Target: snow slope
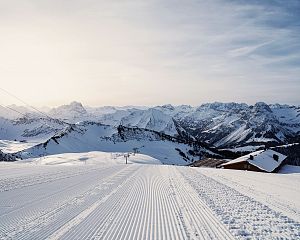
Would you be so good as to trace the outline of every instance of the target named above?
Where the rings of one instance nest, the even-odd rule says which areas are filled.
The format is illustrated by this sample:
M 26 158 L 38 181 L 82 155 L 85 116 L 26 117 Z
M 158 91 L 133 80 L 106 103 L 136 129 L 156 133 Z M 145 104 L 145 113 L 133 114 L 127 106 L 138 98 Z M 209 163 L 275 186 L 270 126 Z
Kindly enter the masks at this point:
M 194 156 L 188 151 L 193 149 L 193 147 L 183 143 L 173 141 L 162 136 L 159 133 L 136 128 L 132 129 L 123 128 L 123 131 L 119 133 L 117 128 L 92 122 L 83 122 L 78 124 L 71 126 L 57 134 L 45 142 L 19 152 L 21 158 L 25 158 L 65 153 L 73 153 L 93 151 L 116 152 L 132 152 L 136 151 L 140 153 L 148 155 L 160 160 L 163 164 L 171 164 L 186 165 L 195 159 L 199 160 L 199 156 Z M 204 148 L 199 151 L 207 152 L 211 152 Z
M 173 136 L 178 134 L 177 131 L 175 124 L 171 116 L 168 115 L 159 110 L 150 108 L 152 109 L 136 111 L 125 117 L 120 121 L 120 124 L 124 126 L 135 127 L 154 130 L 156 131 L 163 132 L 169 135 Z
M 217 146 L 242 146 L 248 144 L 255 143 L 259 144 L 269 142 L 287 142 L 289 138 L 295 138 L 300 130 L 300 111 L 298 107 L 285 105 L 270 105 L 260 102 L 252 106 L 244 104 L 230 103 L 216 103 L 204 104 L 193 110 L 183 118 L 175 119 L 180 122 L 185 129 L 201 139 Z
M 0 150 L 5 153 L 13 153 L 21 151 L 34 146 L 40 143 L 40 141 L 21 142 L 17 141 L 3 140 L 0 140 Z
M 141 164 L 124 164 L 116 162 L 111 163 L 111 159 L 97 161 L 97 153 L 90 153 L 81 157 L 91 159 L 85 164 L 78 164 L 79 156 L 66 155 L 66 162 L 72 161 L 74 156 L 76 164 L 64 165 L 55 155 L 51 165 L 51 158 L 11 163 L 0 163 L 0 239 L 159 239 L 300 239 L 300 216 L 288 217 L 289 212 L 299 213 L 299 192 L 296 187 L 300 179 L 294 175 L 285 174 L 283 183 L 282 176 L 278 174 L 265 174 L 249 175 L 239 176 L 239 171 L 230 171 L 218 169 L 201 169 L 187 167 Z M 280 186 L 294 182 L 288 189 Z M 293 199 L 288 200 L 286 193 L 293 194 Z M 283 205 L 279 206 L 277 200 L 283 200 Z M 99 158 L 107 156 L 99 154 Z M 275 193 L 270 195 L 273 188 Z M 266 193 L 260 191 L 265 188 Z M 246 175 L 250 172 L 241 172 Z
M 44 156 L 39 158 L 35 158 L 24 160 L 24 162 L 39 165 L 79 165 L 108 164 L 125 164 L 125 155 L 128 153 L 113 153 L 94 151 L 96 152 L 74 153 L 66 153 L 48 156 Z M 161 163 L 159 160 L 144 154 L 136 154 L 130 153 L 127 162 L 129 164 L 149 164 L 160 165 Z
M 200 168 L 196 169 L 199 173 L 216 180 L 248 196 L 289 217 L 300 223 L 300 194 L 299 190 L 300 178 L 300 166 L 292 166 L 286 165 L 281 169 L 279 174 L 266 173 L 221 169 L 214 169 Z
M 38 118 L 34 117 L 25 117 L 12 120 L 0 117 L 0 140 L 15 140 L 22 141 L 24 140 L 30 142 L 35 142 L 39 141 L 40 142 L 52 136 L 57 132 L 65 128 L 66 124 L 59 120 L 52 119 L 39 117 Z

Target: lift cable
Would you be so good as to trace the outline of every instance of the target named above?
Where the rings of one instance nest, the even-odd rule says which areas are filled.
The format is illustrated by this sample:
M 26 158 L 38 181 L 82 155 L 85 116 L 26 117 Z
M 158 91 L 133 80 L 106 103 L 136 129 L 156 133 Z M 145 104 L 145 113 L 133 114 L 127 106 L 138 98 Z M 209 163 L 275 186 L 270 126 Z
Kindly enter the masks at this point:
M 34 107 L 29 104 L 23 100 L 6 90 L 0 87 L 0 91 L 1 90 L 7 94 L 18 100 L 27 106 L 33 109 L 43 115 L 50 119 L 55 120 L 55 121 L 58 120 L 65 124 L 67 124 L 69 127 L 71 124 L 60 119 L 58 119 L 51 117 L 45 113 Z M 7 106 L 6 107 L 6 108 L 11 109 L 12 111 L 19 112 Z M 22 114 L 23 116 L 25 115 L 23 114 Z

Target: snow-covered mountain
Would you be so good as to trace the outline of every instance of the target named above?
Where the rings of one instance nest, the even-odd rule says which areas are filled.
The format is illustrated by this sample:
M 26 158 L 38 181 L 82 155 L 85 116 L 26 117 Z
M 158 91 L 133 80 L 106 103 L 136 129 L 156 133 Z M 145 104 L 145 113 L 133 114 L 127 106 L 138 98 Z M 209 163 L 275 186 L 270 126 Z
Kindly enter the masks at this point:
M 89 115 L 87 111 L 83 106 L 81 103 L 74 101 L 67 105 L 63 105 L 56 108 L 51 109 L 48 113 L 51 117 L 56 118 L 58 118 L 62 120 L 66 120 L 70 122 L 72 122 L 81 121 L 89 117 Z
M 15 119 L 9 119 L 0 117 L 0 140 L 10 140 L 25 141 L 38 140 L 42 141 L 52 136 L 57 132 L 63 129 L 67 126 L 65 123 L 57 119 L 45 118 L 40 117 L 36 118 L 36 117 L 29 116 Z
M 200 140 L 214 145 L 218 147 L 246 145 L 249 144 L 272 143 L 286 143 L 290 141 L 292 142 L 299 137 L 300 129 L 300 107 L 281 105 L 268 105 L 261 102 L 251 106 L 245 104 L 229 103 L 220 103 L 206 104 L 202 105 L 186 117 L 177 119 L 185 129 Z
M 23 106 L 11 105 L 5 107 L 1 106 L 0 107 L 0 117 L 4 117 L 8 119 L 14 119 L 18 118 L 22 116 L 21 114 L 31 114 L 32 112 L 31 110 Z
M 176 135 L 177 131 L 173 118 L 162 111 L 159 110 L 154 108 L 149 108 L 151 109 L 143 110 L 139 110 L 131 112 L 130 114 L 122 118 L 120 122 L 120 125 L 132 127 L 136 127 L 141 128 L 154 130 L 159 132 L 163 132 L 170 135 Z
M 19 157 L 23 158 L 27 158 L 43 156 L 64 153 L 96 151 L 113 152 L 137 152 L 148 155 L 160 160 L 163 164 L 174 164 L 185 165 L 199 159 L 204 154 L 216 155 L 215 153 L 204 147 L 189 145 L 182 140 L 173 137 L 169 135 L 154 131 L 138 128 L 130 128 L 121 126 L 115 127 L 93 122 L 82 122 L 70 126 L 62 130 L 46 141 L 40 144 L 19 152 Z
M 163 132 L 174 136 L 179 135 L 188 135 L 210 145 L 218 147 L 226 147 L 252 145 L 287 143 L 298 141 L 300 130 L 300 108 L 295 106 L 274 104 L 276 105 L 269 105 L 262 102 L 257 103 L 253 106 L 242 103 L 220 103 L 216 102 L 202 105 L 198 107 L 193 107 L 186 105 L 177 106 L 167 105 L 159 106 L 142 110 L 138 109 L 129 109 L 102 115 L 98 120 L 106 124 L 130 126 L 134 126 Z
M 10 139 L 8 140 L 40 137 L 44 135 L 48 137 L 61 130 L 66 126 L 62 121 L 65 121 L 73 124 L 79 122 L 88 121 L 110 125 L 116 127 L 120 125 L 147 129 L 165 133 L 172 136 L 178 136 L 184 138 L 196 139 L 200 142 L 204 142 L 209 145 L 221 148 L 243 147 L 252 145 L 277 144 L 285 144 L 299 141 L 300 129 L 300 107 L 294 106 L 275 104 L 268 104 L 260 102 L 253 105 L 249 105 L 242 103 L 219 103 L 219 102 L 203 104 L 197 107 L 187 105 L 173 106 L 169 104 L 167 105 L 152 107 L 137 107 L 133 106 L 123 107 L 112 107 L 112 106 L 96 108 L 85 106 L 77 102 L 72 102 L 71 104 L 58 107 L 51 110 L 46 113 L 55 119 L 35 116 L 33 112 L 23 110 L 26 116 L 19 119 L 6 119 L 6 115 L 0 111 L 5 118 L 0 118 L 0 139 Z

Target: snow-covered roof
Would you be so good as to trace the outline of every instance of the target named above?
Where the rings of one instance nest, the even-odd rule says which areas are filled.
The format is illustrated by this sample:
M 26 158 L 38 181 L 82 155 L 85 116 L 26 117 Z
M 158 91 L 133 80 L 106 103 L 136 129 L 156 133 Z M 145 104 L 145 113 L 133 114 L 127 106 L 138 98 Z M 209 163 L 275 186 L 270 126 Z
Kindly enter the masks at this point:
M 246 155 L 238 158 L 226 163 L 225 163 L 220 166 L 230 165 L 234 163 L 244 162 L 248 162 L 248 163 L 257 167 L 260 169 L 265 171 L 270 172 L 274 171 L 283 161 L 287 156 L 286 156 L 275 151 L 270 149 L 266 150 L 260 150 Z M 274 154 L 278 155 L 278 161 L 273 158 Z M 250 156 L 253 156 L 253 159 L 250 159 Z

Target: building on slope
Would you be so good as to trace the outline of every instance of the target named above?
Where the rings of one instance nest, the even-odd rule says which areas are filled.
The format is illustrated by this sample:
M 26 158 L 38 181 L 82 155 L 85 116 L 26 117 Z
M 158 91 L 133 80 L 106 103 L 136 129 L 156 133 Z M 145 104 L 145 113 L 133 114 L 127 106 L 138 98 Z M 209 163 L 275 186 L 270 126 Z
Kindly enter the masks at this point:
M 226 163 L 221 164 L 221 167 L 227 169 L 248 170 L 248 171 L 269 172 L 277 172 L 283 164 L 285 159 L 288 157 L 275 151 L 270 149 L 267 150 L 260 150 L 246 155 L 233 160 Z
M 220 165 L 224 163 L 226 163 L 229 161 L 225 159 L 208 158 L 204 158 L 206 159 L 202 159 L 194 162 L 188 165 L 188 166 L 195 167 L 204 167 L 215 168 L 219 168 Z

